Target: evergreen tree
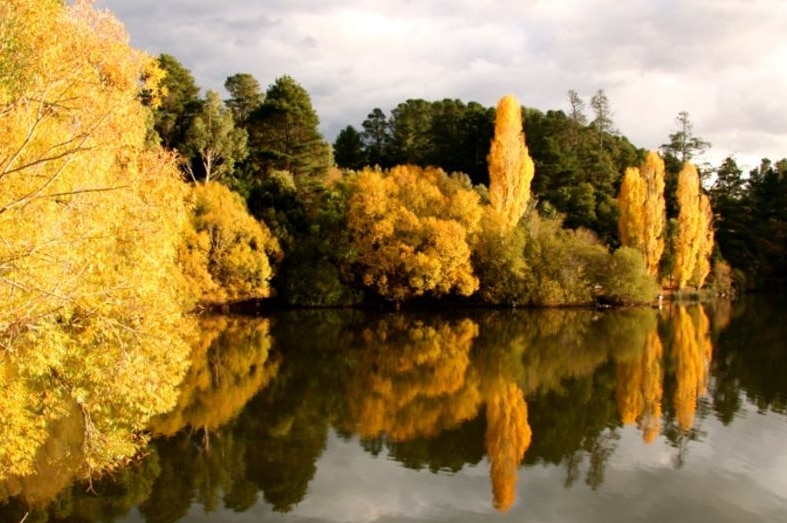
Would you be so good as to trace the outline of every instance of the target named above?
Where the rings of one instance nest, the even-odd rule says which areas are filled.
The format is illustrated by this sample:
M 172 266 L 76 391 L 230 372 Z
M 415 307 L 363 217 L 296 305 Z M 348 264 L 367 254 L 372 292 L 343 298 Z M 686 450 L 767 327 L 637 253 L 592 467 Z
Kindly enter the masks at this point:
M 245 126 L 250 115 L 263 103 L 264 97 L 259 82 L 250 73 L 237 73 L 227 78 L 224 85 L 231 97 L 225 103 L 230 110 L 237 125 L 241 127 Z
M 267 90 L 263 104 L 249 116 L 248 125 L 251 160 L 260 175 L 274 170 L 290 171 L 295 176 L 311 176 L 324 172 L 330 165 L 330 147 L 324 140 L 318 129 L 319 119 L 312 106 L 309 93 L 290 76 L 281 76 Z
M 154 128 L 161 139 L 162 145 L 169 149 L 180 149 L 184 142 L 186 133 L 191 124 L 191 120 L 200 107 L 199 89 L 190 71 L 186 68 L 174 57 L 168 54 L 161 54 L 158 58 L 158 65 L 166 73 L 160 85 L 163 94 L 160 98 L 160 102 L 154 113 Z
M 381 109 L 375 107 L 362 124 L 363 130 L 362 135 L 368 156 L 370 166 L 389 167 L 392 165 L 389 160 L 391 153 L 390 148 L 391 140 L 390 127 L 387 118 Z
M 368 162 L 368 157 L 364 148 L 363 138 L 361 133 L 356 130 L 353 126 L 349 125 L 343 129 L 339 133 L 334 144 L 334 157 L 337 167 L 355 170 L 362 169 Z

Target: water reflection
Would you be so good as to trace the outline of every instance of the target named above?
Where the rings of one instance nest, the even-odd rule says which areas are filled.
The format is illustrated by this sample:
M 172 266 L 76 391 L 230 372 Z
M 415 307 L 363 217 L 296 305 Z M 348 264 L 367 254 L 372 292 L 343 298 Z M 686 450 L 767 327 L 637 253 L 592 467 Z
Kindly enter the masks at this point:
M 170 436 L 188 427 L 202 430 L 209 445 L 209 432 L 224 425 L 236 416 L 256 393 L 274 378 L 280 365 L 280 355 L 271 353 L 271 342 L 268 320 L 257 320 L 223 317 L 209 317 L 201 320 L 199 338 L 192 349 L 190 369 L 180 386 L 179 401 L 173 410 L 152 420 L 150 426 L 154 434 L 160 436 Z
M 762 332 L 760 340 L 750 326 L 775 321 L 758 310 L 737 310 L 747 318 L 729 320 L 724 308 L 674 307 L 661 313 L 651 309 L 620 310 L 474 311 L 470 314 L 370 314 L 353 311 L 314 311 L 286 313 L 268 320 L 213 319 L 206 323 L 175 410 L 151 423 L 157 437 L 142 458 L 113 477 L 94 483 L 98 498 L 79 485 L 60 493 L 39 489 L 33 497 L 8 480 L 0 485 L 6 505 L 0 508 L 0 520 L 18 521 L 37 502 L 26 523 L 68 519 L 113 521 L 135 507 L 148 523 L 183 521 L 196 502 L 208 515 L 219 510 L 245 511 L 262 504 L 279 513 L 293 512 L 306 497 L 332 432 L 373 456 L 384 456 L 412 469 L 454 474 L 467 467 L 484 467 L 489 473 L 489 506 L 504 512 L 517 505 L 517 483 L 532 465 L 562 467 L 566 488 L 582 480 L 592 489 L 602 488 L 610 462 L 626 430 L 638 430 L 646 445 L 660 439 L 674 447 L 674 466 L 684 465 L 689 447 L 702 439 L 702 419 L 713 414 L 729 425 L 747 398 L 763 410 L 785 413 L 785 355 L 764 343 L 772 336 Z M 49 442 L 80 441 L 80 431 L 64 422 Z M 758 352 L 769 366 L 743 358 L 746 350 Z

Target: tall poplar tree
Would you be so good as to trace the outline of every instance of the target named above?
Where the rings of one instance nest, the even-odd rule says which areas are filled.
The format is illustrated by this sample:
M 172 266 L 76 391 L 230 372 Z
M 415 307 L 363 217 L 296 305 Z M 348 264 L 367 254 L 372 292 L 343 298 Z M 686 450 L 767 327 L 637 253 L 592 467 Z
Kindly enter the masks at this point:
M 525 145 L 520 102 L 512 95 L 505 95 L 500 100 L 497 107 L 495 121 L 495 131 L 488 157 L 490 182 L 489 187 L 489 196 L 492 207 L 500 217 L 504 229 L 511 230 L 515 227 L 526 211 L 530 196 L 530 188 L 534 173 L 534 164 Z
M 664 231 L 666 223 L 666 213 L 664 193 L 665 183 L 665 165 L 656 151 L 650 151 L 640 168 L 630 168 L 626 170 L 621 186 L 619 198 L 620 213 L 618 224 L 622 246 L 635 248 L 642 253 L 648 272 L 657 277 L 660 259 L 664 251 Z
M 700 289 L 710 271 L 709 264 L 709 258 L 713 248 L 712 213 L 710 202 L 707 196 L 701 193 L 700 181 L 696 167 L 690 163 L 685 163 L 678 177 L 677 197 L 679 209 L 677 237 L 675 243 L 675 261 L 673 273 L 678 290 L 684 288 L 691 282 Z

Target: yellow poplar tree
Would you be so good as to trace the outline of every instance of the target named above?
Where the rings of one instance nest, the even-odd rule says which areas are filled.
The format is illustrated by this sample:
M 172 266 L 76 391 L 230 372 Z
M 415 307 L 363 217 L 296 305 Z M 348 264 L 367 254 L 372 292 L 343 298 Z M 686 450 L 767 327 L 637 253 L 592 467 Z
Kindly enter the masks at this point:
M 534 175 L 534 165 L 525 143 L 520 102 L 512 95 L 505 95 L 499 100 L 496 111 L 494 136 L 488 156 L 490 182 L 489 187 L 489 196 L 492 207 L 500 216 L 502 225 L 506 231 L 513 229 L 526 211 L 530 196 L 531 183 Z
M 697 253 L 697 260 L 694 274 L 692 280 L 696 284 L 697 288 L 701 288 L 711 271 L 711 267 L 710 258 L 712 254 L 714 246 L 713 215 L 709 197 L 704 194 L 700 194 L 700 229 L 698 232 L 700 244 Z
M 664 195 L 665 181 L 665 168 L 663 160 L 654 150 L 647 154 L 643 164 L 638 168 L 629 168 L 625 172 L 620 191 L 619 200 L 620 214 L 618 225 L 622 245 L 639 250 L 643 255 L 648 272 L 655 277 L 658 273 L 659 263 L 664 250 L 664 230 L 666 222 L 666 207 Z
M 690 163 L 686 163 L 679 174 L 678 179 L 677 196 L 679 209 L 677 237 L 675 243 L 675 265 L 673 275 L 678 289 L 683 289 L 691 282 L 700 289 L 710 271 L 709 257 L 713 249 L 712 213 L 710 202 L 707 196 L 701 193 L 699 177 L 696 167 Z

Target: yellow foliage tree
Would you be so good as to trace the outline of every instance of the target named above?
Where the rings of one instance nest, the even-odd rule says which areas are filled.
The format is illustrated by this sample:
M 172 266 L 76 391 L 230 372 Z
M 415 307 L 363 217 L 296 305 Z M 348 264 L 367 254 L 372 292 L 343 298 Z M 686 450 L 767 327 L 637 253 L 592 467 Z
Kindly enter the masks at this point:
M 490 182 L 489 187 L 489 196 L 492 207 L 501 217 L 501 222 L 506 231 L 513 229 L 526 211 L 530 196 L 531 183 L 535 172 L 534 164 L 525 145 L 520 102 L 512 95 L 505 95 L 499 100 L 496 111 L 494 136 L 488 156 Z
M 696 167 L 690 163 L 686 163 L 679 174 L 678 179 L 677 196 L 679 209 L 677 237 L 675 244 L 675 263 L 673 275 L 678 289 L 684 289 L 691 281 L 698 289 L 702 286 L 710 270 L 710 255 L 713 249 L 712 211 L 708 197 L 701 193 L 700 181 Z
M 367 168 L 351 181 L 351 193 L 348 204 L 347 226 L 350 238 L 350 248 L 356 255 L 354 262 L 363 284 L 389 300 L 399 301 L 427 294 L 437 296 L 455 292 L 461 295 L 470 295 L 478 289 L 479 282 L 472 270 L 470 239 L 478 230 L 482 210 L 478 195 L 463 181 L 450 177 L 440 169 L 409 166 L 398 166 L 385 173 Z
M 178 170 L 171 156 L 146 148 L 148 110 L 140 101 L 141 88 L 154 100 L 157 86 L 148 83 L 160 77 L 151 58 L 130 48 L 122 26 L 108 13 L 94 9 L 90 2 L 76 0 L 70 5 L 58 0 L 11 0 L 0 4 L 0 235 L 0 387 L 7 392 L 0 400 L 3 422 L 0 426 L 0 471 L 22 475 L 32 473 L 32 459 L 47 438 L 48 426 L 75 413 L 81 420 L 86 473 L 117 464 L 138 450 L 143 430 L 151 416 L 172 407 L 177 399 L 176 387 L 185 370 L 188 345 L 184 337 L 184 284 L 177 262 L 177 248 L 187 215 Z
M 672 349 L 672 357 L 675 361 L 676 385 L 674 396 L 674 405 L 679 428 L 683 431 L 687 431 L 692 428 L 696 411 L 697 401 L 700 396 L 706 393 L 708 381 L 710 363 L 712 355 L 712 345 L 709 332 L 710 322 L 702 307 L 698 306 L 692 310 L 680 305 L 675 311 L 673 316 L 674 334 Z
M 281 252 L 278 242 L 264 223 L 258 221 L 248 213 L 246 206 L 241 197 L 226 187 L 216 182 L 194 184 L 190 197 L 192 208 L 191 226 L 186 230 L 180 254 L 181 264 L 190 284 L 192 296 L 199 302 L 222 302 L 230 300 L 267 297 L 270 293 L 269 282 L 273 274 L 271 260 L 280 260 Z
M 704 194 L 700 194 L 700 229 L 698 233 L 700 243 L 697 254 L 697 259 L 694 273 L 692 277 L 692 281 L 698 289 L 702 287 L 711 271 L 711 265 L 710 261 L 714 246 L 713 213 L 709 197 Z
M 642 253 L 649 274 L 657 277 L 660 260 L 664 250 L 664 230 L 666 223 L 666 207 L 664 195 L 665 181 L 664 177 L 665 169 L 664 162 L 656 151 L 650 151 L 640 168 L 628 168 L 623 176 L 619 197 L 620 214 L 618 224 L 622 245 L 638 249 Z

